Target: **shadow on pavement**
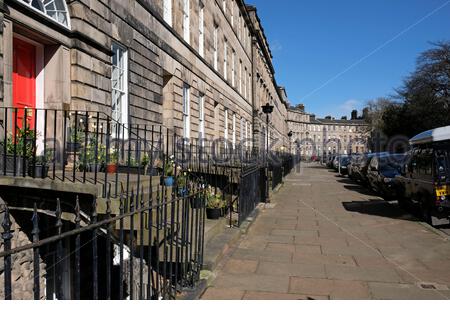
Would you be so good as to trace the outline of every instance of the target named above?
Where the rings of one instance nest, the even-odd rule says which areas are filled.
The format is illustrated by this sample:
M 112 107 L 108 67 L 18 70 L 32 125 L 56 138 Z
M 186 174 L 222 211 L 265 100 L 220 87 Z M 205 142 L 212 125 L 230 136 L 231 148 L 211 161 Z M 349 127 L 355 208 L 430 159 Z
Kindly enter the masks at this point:
M 386 201 L 380 200 L 371 200 L 367 201 L 362 201 L 342 202 L 343 206 L 347 211 L 359 213 L 368 215 L 384 217 L 395 219 L 405 220 L 410 221 L 421 221 L 418 218 L 404 211 L 396 205 L 392 205 Z

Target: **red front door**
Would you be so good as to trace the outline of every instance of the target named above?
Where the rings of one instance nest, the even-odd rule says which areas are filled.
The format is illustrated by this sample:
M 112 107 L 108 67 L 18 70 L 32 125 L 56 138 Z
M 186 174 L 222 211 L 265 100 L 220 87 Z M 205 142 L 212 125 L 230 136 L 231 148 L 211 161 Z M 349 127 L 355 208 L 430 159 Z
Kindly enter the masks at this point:
M 13 113 L 13 122 L 16 126 L 15 127 L 23 129 L 26 122 L 26 128 L 34 129 L 36 101 L 36 47 L 24 41 L 14 37 L 13 44 L 13 105 L 16 109 L 17 115 Z

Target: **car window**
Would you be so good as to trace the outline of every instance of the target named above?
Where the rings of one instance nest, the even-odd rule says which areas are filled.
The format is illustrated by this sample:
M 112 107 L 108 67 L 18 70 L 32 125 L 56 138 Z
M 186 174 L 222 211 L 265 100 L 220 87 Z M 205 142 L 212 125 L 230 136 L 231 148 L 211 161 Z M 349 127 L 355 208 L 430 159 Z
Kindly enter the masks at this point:
M 432 149 L 423 149 L 417 151 L 413 157 L 413 171 L 417 176 L 418 178 L 428 180 L 432 180 L 433 172 L 432 167 L 433 169 L 433 153 Z

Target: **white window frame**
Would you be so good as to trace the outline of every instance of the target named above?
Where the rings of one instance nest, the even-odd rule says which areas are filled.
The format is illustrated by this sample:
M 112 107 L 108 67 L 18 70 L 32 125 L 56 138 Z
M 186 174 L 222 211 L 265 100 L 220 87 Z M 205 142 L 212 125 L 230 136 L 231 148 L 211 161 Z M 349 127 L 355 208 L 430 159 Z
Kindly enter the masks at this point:
M 112 119 L 128 128 L 128 52 L 126 48 L 118 43 L 113 42 L 111 48 L 113 52 L 113 55 L 111 59 L 111 69 L 112 67 L 111 75 L 112 97 Z M 123 139 L 127 139 L 128 135 L 128 130 L 123 130 L 125 131 Z M 114 56 L 117 55 L 117 65 L 114 64 Z M 117 80 L 114 76 L 118 73 Z M 113 135 L 115 135 L 115 130 L 113 130 Z M 118 95 L 118 99 L 114 98 Z M 117 102 L 117 105 L 114 103 Z
M 225 108 L 224 113 L 224 128 L 225 126 L 224 133 L 224 138 L 226 142 L 226 146 L 228 143 L 228 110 L 229 109 Z
M 242 16 L 240 12 L 239 11 L 238 26 L 238 36 L 241 40 L 242 38 Z
M 251 73 L 249 73 L 248 76 L 248 99 L 250 102 L 252 95 L 252 82 Z
M 201 57 L 204 57 L 204 5 L 200 0 L 199 5 L 199 53 Z
M 15 0 L 19 3 L 28 7 L 39 14 L 49 19 L 70 30 L 71 28 L 71 21 L 69 12 L 66 0 L 48 0 L 50 1 L 39 0 L 34 2 L 30 0 Z
M 189 140 L 191 135 L 190 111 L 190 87 L 189 85 L 185 83 L 183 87 L 183 136 L 184 138 Z
M 248 128 L 249 130 L 248 125 L 248 121 L 245 121 L 245 146 L 248 147 Z
M 242 94 L 242 60 L 240 60 L 239 67 L 239 93 Z
M 172 1 L 174 0 L 163 0 L 163 18 L 165 22 L 171 26 L 172 26 L 173 21 L 172 16 Z
M 224 39 L 224 54 L 223 75 L 225 80 L 229 79 L 228 78 L 228 43 L 227 39 Z
M 244 89 L 243 87 L 244 92 L 243 94 L 245 99 L 247 99 L 247 75 L 246 77 L 247 72 L 247 68 L 245 66 L 244 71 L 245 69 L 244 76 L 244 84 L 243 82 L 244 87 Z
M 245 120 L 242 116 L 240 119 L 240 143 L 241 147 L 243 146 L 244 136 L 244 130 Z
M 190 0 L 183 0 L 183 37 L 185 41 L 189 44 L 190 42 Z
M 232 51 L 231 71 L 231 82 L 233 87 L 235 87 L 236 69 L 235 71 L 236 65 L 235 67 L 236 61 L 236 53 L 234 49 Z
M 235 0 L 231 0 L 231 24 L 233 28 L 234 26 L 234 18 L 235 4 Z
M 214 70 L 218 71 L 218 29 L 219 29 L 218 25 L 216 25 L 214 26 L 213 37 L 213 64 Z
M 205 134 L 205 111 L 204 107 L 205 103 L 205 95 L 202 93 L 200 93 L 199 96 L 199 137 L 201 145 L 203 146 L 204 142 Z
M 232 144 L 234 150 L 236 146 L 236 113 L 233 113 L 232 118 Z

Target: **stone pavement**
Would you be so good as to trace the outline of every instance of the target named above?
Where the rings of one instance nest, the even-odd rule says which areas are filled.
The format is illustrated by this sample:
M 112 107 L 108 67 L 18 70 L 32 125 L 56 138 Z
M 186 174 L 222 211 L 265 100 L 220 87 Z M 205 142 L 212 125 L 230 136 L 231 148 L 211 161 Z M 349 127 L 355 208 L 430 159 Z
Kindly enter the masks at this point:
M 450 299 L 450 245 L 448 238 L 436 232 L 393 204 L 388 203 L 348 179 L 317 165 L 308 165 L 299 173 L 288 175 L 284 188 L 272 197 L 272 203 L 260 213 L 247 235 L 243 236 L 237 246 L 231 249 L 216 271 L 216 279 L 203 295 L 202 299 L 265 299 L 270 300 L 309 299 Z

